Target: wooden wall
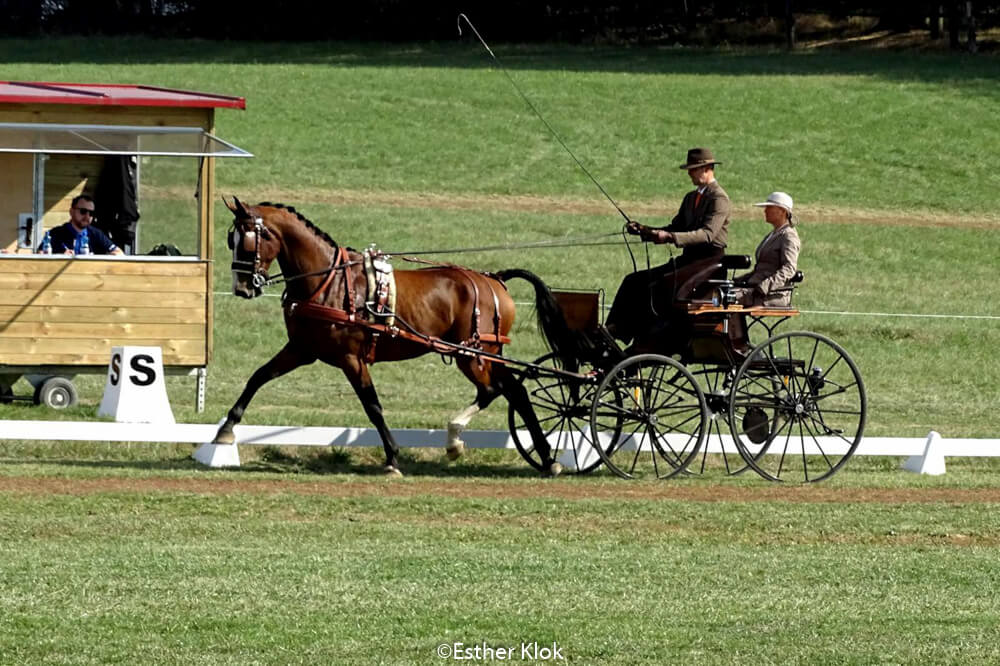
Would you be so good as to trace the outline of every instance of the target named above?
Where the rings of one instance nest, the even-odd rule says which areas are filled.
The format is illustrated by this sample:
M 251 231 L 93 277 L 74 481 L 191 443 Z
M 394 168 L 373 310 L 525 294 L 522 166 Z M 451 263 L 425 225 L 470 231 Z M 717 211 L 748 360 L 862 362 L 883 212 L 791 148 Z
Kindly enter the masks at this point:
M 17 242 L 18 213 L 34 213 L 33 190 L 33 155 L 17 153 L 0 153 L 0 247 L 12 252 L 16 250 Z
M 164 366 L 204 367 L 210 361 L 210 264 L 204 261 L 107 259 L 92 257 L 72 259 L 0 256 L 0 366 L 42 365 L 97 366 L 108 364 L 111 346 L 144 345 L 162 347 Z

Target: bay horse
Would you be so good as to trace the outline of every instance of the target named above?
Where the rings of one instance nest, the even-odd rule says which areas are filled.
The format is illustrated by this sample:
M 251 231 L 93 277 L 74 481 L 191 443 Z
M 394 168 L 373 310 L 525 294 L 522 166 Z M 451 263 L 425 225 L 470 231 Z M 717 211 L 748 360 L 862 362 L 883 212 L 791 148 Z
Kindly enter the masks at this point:
M 384 418 L 368 364 L 414 358 L 443 348 L 411 336 L 373 335 L 372 328 L 349 321 L 332 322 L 322 314 L 335 309 L 362 318 L 369 281 L 360 266 L 364 255 L 341 245 L 290 206 L 265 202 L 249 207 L 234 197 L 233 203 L 223 200 L 235 216 L 228 240 L 233 252 L 233 294 L 250 299 L 261 295 L 271 264 L 277 260 L 286 289 L 283 306 L 288 341 L 275 356 L 255 371 L 218 430 L 213 444 L 235 444 L 234 426 L 240 422 L 250 401 L 262 385 L 299 367 L 320 360 L 343 371 L 380 436 L 386 456 L 385 473 L 399 476 L 398 446 Z M 515 306 L 502 280 L 517 277 L 528 280 L 535 288 L 540 329 L 552 349 L 565 360 L 563 367 L 574 368 L 572 335 L 553 296 L 542 280 L 527 270 L 513 269 L 493 275 L 449 265 L 412 270 L 394 270 L 396 291 L 394 314 L 399 325 L 422 336 L 454 344 L 478 343 L 482 351 L 497 355 L 515 320 Z M 460 456 L 465 446 L 459 436 L 472 417 L 502 394 L 522 417 L 542 462 L 542 475 L 556 476 L 562 468 L 555 460 L 519 377 L 505 364 L 483 356 L 456 355 L 455 364 L 476 387 L 476 399 L 448 423 L 447 455 L 451 460 Z

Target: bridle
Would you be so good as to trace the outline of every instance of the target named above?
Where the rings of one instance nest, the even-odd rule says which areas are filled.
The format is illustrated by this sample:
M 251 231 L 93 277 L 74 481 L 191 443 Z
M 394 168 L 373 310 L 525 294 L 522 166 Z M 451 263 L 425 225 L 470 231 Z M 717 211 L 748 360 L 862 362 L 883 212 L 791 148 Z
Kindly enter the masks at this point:
M 246 234 L 241 232 L 240 226 L 237 225 L 238 220 L 234 220 L 232 228 L 227 237 L 227 245 L 233 253 L 233 260 L 231 266 L 234 277 L 238 274 L 249 274 L 254 288 L 260 290 L 278 276 L 269 276 L 265 271 L 261 270 L 260 247 L 261 234 L 267 231 L 261 217 L 254 217 L 254 254 L 253 261 L 238 260 L 235 250 L 237 243 L 245 249 L 245 240 Z
M 266 233 L 269 237 L 275 235 L 264 225 L 261 217 L 253 217 L 254 227 L 253 231 L 254 237 L 253 261 L 236 259 L 235 250 L 238 245 L 246 251 L 245 242 L 246 234 L 242 232 L 238 222 L 248 218 L 234 219 L 233 225 L 227 237 L 227 244 L 230 250 L 234 251 L 231 269 L 234 276 L 241 274 L 247 274 L 251 276 L 251 285 L 259 291 L 265 287 L 318 275 L 328 275 L 337 265 L 338 248 L 335 244 L 333 255 L 333 263 L 327 268 L 287 277 L 283 276 L 282 272 L 270 275 L 263 269 L 260 254 L 260 238 Z M 357 264 L 362 262 L 340 262 L 339 267 L 345 267 Z

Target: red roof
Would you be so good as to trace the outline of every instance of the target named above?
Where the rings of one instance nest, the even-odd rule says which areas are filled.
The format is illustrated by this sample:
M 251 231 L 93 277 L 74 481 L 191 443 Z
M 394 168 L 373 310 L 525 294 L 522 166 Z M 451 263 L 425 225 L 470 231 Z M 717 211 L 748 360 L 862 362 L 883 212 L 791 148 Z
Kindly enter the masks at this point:
M 141 85 L 58 83 L 44 82 L 0 81 L 0 103 L 25 103 L 126 106 L 206 108 L 210 107 L 245 109 L 245 98 Z

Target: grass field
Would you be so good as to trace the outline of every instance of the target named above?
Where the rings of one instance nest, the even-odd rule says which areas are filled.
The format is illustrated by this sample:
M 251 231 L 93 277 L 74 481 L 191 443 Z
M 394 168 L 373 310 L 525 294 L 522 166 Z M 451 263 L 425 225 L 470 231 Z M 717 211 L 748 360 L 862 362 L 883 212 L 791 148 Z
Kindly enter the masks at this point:
M 405 451 L 405 479 L 393 485 L 376 476 L 378 452 L 255 452 L 241 473 L 197 470 L 186 446 L 1 442 L 0 466 L 0 663 L 439 663 L 437 644 L 559 644 L 574 663 L 996 663 L 996 626 L 998 463 L 950 460 L 945 478 L 905 476 L 893 460 L 856 460 L 822 488 L 780 490 L 751 477 L 628 484 L 602 476 L 542 483 L 510 452 L 474 451 L 456 465 L 443 464 L 437 452 Z M 776 188 L 789 191 L 801 210 L 805 282 L 796 299 L 806 314 L 790 324 L 836 338 L 856 359 L 868 386 L 871 435 L 997 437 L 1000 326 L 995 266 L 1000 252 L 1000 179 L 991 161 L 1000 151 L 996 57 L 853 53 L 795 54 L 493 45 L 519 84 L 583 162 L 632 216 L 650 223 L 669 218 L 689 184 L 677 167 L 690 145 L 710 145 L 725 163 L 717 175 L 736 205 L 729 247 L 749 254 L 768 228 L 751 204 Z M 254 160 L 221 162 L 216 173 L 220 193 L 293 204 L 340 242 L 398 252 L 511 243 L 616 232 L 622 220 L 474 45 L 380 45 L 166 42 L 0 41 L 7 79 L 143 83 L 247 96 L 247 112 L 220 111 L 217 134 L 255 153 Z M 215 357 L 209 371 L 207 414 L 194 413 L 192 380 L 171 377 L 168 388 L 178 421 L 221 419 L 254 368 L 284 344 L 277 297 L 248 302 L 220 294 L 216 299 Z M 471 386 L 436 356 L 373 369 L 390 426 L 439 428 L 472 397 Z M 340 373 L 311 366 L 263 388 L 247 413 L 246 423 L 368 425 Z M 485 269 L 529 267 L 554 285 L 613 289 L 632 264 L 624 247 L 611 245 L 538 251 L 506 250 L 439 257 Z M 189 243 L 194 170 L 147 164 L 142 239 Z M 0 418 L 94 418 L 104 377 L 80 377 L 82 405 L 58 414 L 18 405 L 0 405 Z M 510 354 L 528 360 L 544 352 L 529 308 L 522 308 Z M 224 206 L 217 207 L 215 288 L 229 289 Z M 504 428 L 506 408 L 498 403 L 470 427 Z M 987 318 L 857 316 L 820 311 L 974 316 Z

